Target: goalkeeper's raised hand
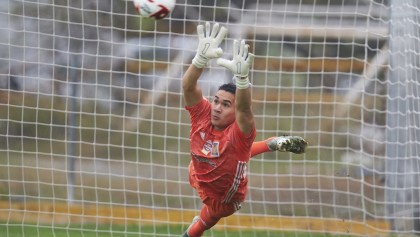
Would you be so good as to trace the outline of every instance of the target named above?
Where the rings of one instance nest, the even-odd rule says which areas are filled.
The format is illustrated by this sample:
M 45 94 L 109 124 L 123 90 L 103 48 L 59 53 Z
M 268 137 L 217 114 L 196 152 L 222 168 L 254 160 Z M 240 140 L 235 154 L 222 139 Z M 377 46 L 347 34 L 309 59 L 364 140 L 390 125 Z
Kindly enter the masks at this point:
M 243 39 L 240 43 L 236 40 L 234 40 L 233 45 L 233 60 L 228 60 L 221 58 L 217 59 L 217 64 L 224 67 L 228 69 L 233 73 L 236 85 L 238 89 L 245 89 L 249 87 L 249 80 L 248 75 L 254 59 L 254 54 L 248 52 L 249 50 L 249 46 Z
M 205 26 L 205 30 L 203 25 L 197 25 L 197 33 L 199 38 L 199 42 L 196 54 L 191 63 L 198 68 L 202 68 L 206 67 L 208 63 L 211 59 L 218 58 L 223 54 L 223 50 L 219 47 L 221 43 L 226 36 L 228 31 L 225 27 L 219 27 L 219 23 L 215 23 L 210 31 L 210 23 L 206 21 Z

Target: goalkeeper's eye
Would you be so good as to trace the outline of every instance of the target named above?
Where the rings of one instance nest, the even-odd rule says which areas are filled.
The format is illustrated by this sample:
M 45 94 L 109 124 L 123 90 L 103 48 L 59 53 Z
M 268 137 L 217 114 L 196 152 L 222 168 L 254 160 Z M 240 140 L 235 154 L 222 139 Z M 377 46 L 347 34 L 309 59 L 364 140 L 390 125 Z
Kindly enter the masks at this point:
M 226 108 L 230 108 L 232 104 L 231 102 L 227 100 L 225 101 L 220 101 L 216 96 L 213 101 L 213 104 L 216 106 L 220 104 L 222 105 L 222 107 Z
M 223 107 L 228 108 L 232 105 L 231 104 L 230 102 L 223 102 L 222 105 Z

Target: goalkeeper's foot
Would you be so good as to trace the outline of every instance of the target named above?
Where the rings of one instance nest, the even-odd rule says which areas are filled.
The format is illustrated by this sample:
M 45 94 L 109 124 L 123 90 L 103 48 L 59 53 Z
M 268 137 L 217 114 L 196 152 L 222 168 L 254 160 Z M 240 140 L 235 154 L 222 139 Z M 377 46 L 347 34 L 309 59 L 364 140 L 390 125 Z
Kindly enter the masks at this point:
M 195 216 L 192 221 L 192 222 L 186 231 L 182 236 L 183 237 L 189 237 L 188 233 L 190 229 L 194 224 L 200 220 L 200 217 L 199 216 Z
M 288 136 L 284 135 L 286 136 L 273 137 L 273 138 L 268 140 L 267 143 L 268 146 L 271 151 L 291 152 L 297 154 L 299 154 L 304 153 L 307 145 L 308 144 L 306 140 L 301 137 L 297 136 Z

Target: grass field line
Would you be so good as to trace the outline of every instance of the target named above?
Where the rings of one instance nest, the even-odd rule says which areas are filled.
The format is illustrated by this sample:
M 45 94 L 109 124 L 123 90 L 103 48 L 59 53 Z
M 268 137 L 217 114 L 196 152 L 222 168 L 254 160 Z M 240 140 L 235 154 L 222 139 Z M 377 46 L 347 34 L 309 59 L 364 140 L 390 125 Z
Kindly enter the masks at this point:
M 0 221 L 8 223 L 35 223 L 49 225 L 94 224 L 137 225 L 188 225 L 194 216 L 199 211 L 181 210 L 157 209 L 141 207 L 128 207 L 120 205 L 86 204 L 72 204 L 53 202 L 14 202 L 0 201 Z M 290 231 L 309 231 L 344 234 L 352 234 L 366 236 L 384 236 L 388 234 L 389 230 L 389 225 L 387 221 L 373 220 L 367 220 L 363 221 L 359 220 L 329 219 L 302 217 L 270 216 L 238 214 L 222 219 L 215 228 L 238 229 L 247 229 L 245 228 Z

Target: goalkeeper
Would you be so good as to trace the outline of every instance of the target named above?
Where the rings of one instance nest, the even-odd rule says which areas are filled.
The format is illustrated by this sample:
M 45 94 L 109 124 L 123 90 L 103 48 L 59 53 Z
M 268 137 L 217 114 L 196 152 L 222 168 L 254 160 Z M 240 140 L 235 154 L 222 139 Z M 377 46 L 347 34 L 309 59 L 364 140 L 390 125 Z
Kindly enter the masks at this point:
M 255 124 L 251 106 L 251 95 L 248 74 L 254 58 L 254 54 L 248 52 L 249 46 L 243 41 L 233 41 L 233 60 L 228 60 L 220 58 L 223 52 L 219 46 L 227 34 L 227 29 L 216 23 L 211 26 L 208 22 L 204 25 L 198 25 L 197 30 L 199 41 L 197 52 L 185 74 L 182 80 L 183 95 L 187 110 L 190 114 L 191 124 L 190 137 L 191 161 L 189 167 L 189 180 L 192 187 L 196 189 L 203 203 L 200 215 L 194 218 L 192 223 L 183 236 L 188 237 L 195 237 L 202 236 L 204 232 L 214 226 L 220 219 L 231 215 L 241 208 L 241 204 L 245 199 L 247 188 L 246 168 L 250 157 L 263 152 L 276 150 L 303 153 L 307 142 L 299 137 L 292 137 L 286 136 L 270 138 L 264 141 L 254 143 L 256 132 Z M 234 83 L 222 84 L 211 102 L 203 97 L 202 91 L 197 82 L 209 61 L 218 58 L 217 64 L 230 70 L 234 76 Z

